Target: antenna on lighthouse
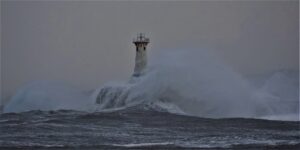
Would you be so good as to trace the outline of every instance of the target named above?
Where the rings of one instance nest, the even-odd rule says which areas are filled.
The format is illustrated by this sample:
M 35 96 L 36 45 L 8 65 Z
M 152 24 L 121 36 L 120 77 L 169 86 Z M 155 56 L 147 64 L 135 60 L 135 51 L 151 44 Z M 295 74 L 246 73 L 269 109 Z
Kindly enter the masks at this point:
M 145 35 L 146 34 L 140 33 L 137 36 L 137 38 L 133 40 L 134 45 L 135 43 L 136 49 L 135 66 L 133 76 L 135 77 L 140 76 L 144 73 L 147 66 L 147 55 L 146 48 L 149 42 L 150 42 L 149 38 L 146 38 Z

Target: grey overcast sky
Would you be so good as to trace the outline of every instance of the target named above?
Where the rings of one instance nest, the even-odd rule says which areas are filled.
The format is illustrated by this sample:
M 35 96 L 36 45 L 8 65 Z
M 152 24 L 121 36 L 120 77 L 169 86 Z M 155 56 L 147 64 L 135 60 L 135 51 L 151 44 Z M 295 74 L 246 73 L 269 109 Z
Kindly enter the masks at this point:
M 234 69 L 244 75 L 268 72 L 280 69 L 299 69 L 299 1 L 295 0 L 241 1 L 242 0 L 220 1 L 195 1 L 185 2 L 181 1 L 171 2 L 136 1 L 124 2 L 79 1 L 75 2 L 65 1 L 24 2 L 18 1 L 1 1 L 1 72 L 2 96 L 6 98 L 12 95 L 18 87 L 33 80 L 52 80 L 65 81 L 84 89 L 92 89 L 110 80 L 126 80 L 131 74 L 133 69 L 135 53 L 132 39 L 139 32 L 144 32 L 151 38 L 150 51 L 177 48 L 206 48 L 214 50 Z

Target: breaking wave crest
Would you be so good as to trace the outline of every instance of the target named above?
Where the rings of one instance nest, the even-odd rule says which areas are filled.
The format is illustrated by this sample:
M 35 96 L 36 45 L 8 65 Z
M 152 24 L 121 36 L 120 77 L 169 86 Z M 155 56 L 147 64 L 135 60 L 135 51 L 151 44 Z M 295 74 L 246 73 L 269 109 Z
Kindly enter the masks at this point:
M 220 118 L 229 117 L 243 117 L 256 118 L 279 119 L 298 120 L 299 112 L 299 90 L 298 86 L 299 82 L 299 73 L 292 77 L 286 72 L 275 73 L 269 78 L 263 81 L 261 85 L 256 87 L 249 84 L 252 80 L 247 80 L 234 71 L 223 62 L 210 52 L 201 50 L 166 50 L 164 54 L 152 58 L 152 63 L 144 76 L 136 77 L 132 77 L 129 82 L 119 83 L 109 83 L 95 90 L 90 94 L 57 84 L 51 84 L 47 82 L 35 83 L 29 85 L 19 90 L 9 103 L 4 109 L 5 112 L 19 112 L 31 110 L 47 110 L 70 109 L 89 111 L 113 111 L 130 107 L 135 106 L 154 109 L 158 111 L 167 111 L 173 113 L 177 113 L 202 117 Z M 290 90 L 281 90 L 287 88 Z M 285 116 L 284 118 L 279 116 Z

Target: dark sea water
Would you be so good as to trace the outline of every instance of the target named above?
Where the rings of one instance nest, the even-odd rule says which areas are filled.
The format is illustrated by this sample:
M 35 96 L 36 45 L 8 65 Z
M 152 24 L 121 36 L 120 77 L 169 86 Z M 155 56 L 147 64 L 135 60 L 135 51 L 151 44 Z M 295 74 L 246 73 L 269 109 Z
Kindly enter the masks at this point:
M 225 119 L 212 119 L 195 117 L 172 114 L 165 112 L 161 112 L 149 109 L 130 108 L 111 112 L 103 112 L 91 113 L 67 110 L 53 111 L 31 111 L 20 113 L 9 113 L 1 114 L 0 119 L 0 149 L 97 149 L 300 149 L 300 123 L 291 121 L 275 121 L 256 119 L 233 118 Z

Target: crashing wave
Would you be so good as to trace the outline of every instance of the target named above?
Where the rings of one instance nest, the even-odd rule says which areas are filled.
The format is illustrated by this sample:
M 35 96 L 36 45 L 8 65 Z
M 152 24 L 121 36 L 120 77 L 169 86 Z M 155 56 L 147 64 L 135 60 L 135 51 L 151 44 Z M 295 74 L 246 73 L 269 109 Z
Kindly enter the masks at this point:
M 256 88 L 250 86 L 248 81 L 234 71 L 224 63 L 219 61 L 211 54 L 205 51 L 197 50 L 174 51 L 156 57 L 148 71 L 144 76 L 134 77 L 128 82 L 122 83 L 114 83 L 107 84 L 93 91 L 92 95 L 85 94 L 81 91 L 56 84 L 45 83 L 39 84 L 36 83 L 26 86 L 17 92 L 10 102 L 4 108 L 4 112 L 18 112 L 32 110 L 46 110 L 69 109 L 88 111 L 110 111 L 124 109 L 134 106 L 146 108 L 152 108 L 158 111 L 169 111 L 167 112 L 204 117 L 218 118 L 229 117 L 241 117 L 262 118 L 268 116 L 278 116 L 277 120 L 289 113 L 299 117 L 299 88 L 296 88 L 298 84 L 299 78 L 296 77 L 295 80 L 288 81 L 289 76 L 275 75 L 269 78 L 262 87 Z M 284 93 L 277 93 L 285 91 Z
M 90 99 L 88 94 L 83 92 L 76 88 L 61 83 L 49 81 L 36 81 L 25 86 L 19 89 L 16 93 L 11 99 L 9 103 L 5 106 L 3 111 L 6 113 L 9 112 L 21 112 L 33 110 L 40 110 L 47 111 L 52 110 L 69 109 L 85 111 L 89 110 L 94 104 L 88 99 Z

